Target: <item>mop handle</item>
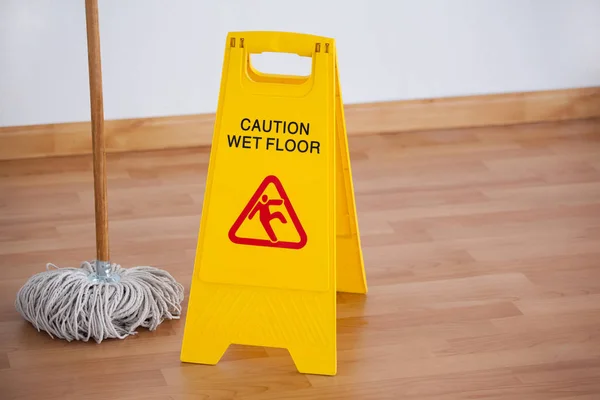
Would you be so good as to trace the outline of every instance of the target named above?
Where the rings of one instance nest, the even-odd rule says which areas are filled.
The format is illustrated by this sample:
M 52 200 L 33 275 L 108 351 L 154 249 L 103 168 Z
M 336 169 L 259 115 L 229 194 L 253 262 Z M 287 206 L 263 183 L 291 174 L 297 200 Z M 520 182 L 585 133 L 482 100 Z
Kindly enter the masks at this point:
M 100 43 L 97 0 L 85 0 L 88 58 L 91 113 L 93 160 L 95 206 L 96 241 L 97 260 L 106 262 L 110 261 L 109 256 L 107 199 L 106 178 L 106 162 L 104 132 L 104 123 L 101 64 Z

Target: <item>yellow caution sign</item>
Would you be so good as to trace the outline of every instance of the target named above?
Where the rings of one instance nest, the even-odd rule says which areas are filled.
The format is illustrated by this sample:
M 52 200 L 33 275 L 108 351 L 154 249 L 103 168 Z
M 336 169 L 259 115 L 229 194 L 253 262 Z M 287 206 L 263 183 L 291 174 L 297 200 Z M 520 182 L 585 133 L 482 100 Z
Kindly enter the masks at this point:
M 181 361 L 216 365 L 230 344 L 288 348 L 299 372 L 329 375 L 336 375 L 336 291 L 366 293 L 367 289 L 357 221 L 342 99 L 340 90 L 335 41 L 325 37 L 283 32 L 235 32 L 227 37 L 218 107 L 181 354 Z M 308 76 L 286 76 L 261 73 L 250 65 L 250 53 L 279 52 L 295 53 L 312 59 L 312 73 Z

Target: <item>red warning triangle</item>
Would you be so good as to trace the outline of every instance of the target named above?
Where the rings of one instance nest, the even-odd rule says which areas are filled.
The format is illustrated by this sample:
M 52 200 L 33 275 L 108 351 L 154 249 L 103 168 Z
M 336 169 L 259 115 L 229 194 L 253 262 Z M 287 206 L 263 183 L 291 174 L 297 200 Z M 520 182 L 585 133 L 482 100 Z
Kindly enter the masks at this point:
M 229 239 L 234 243 L 238 244 L 281 248 L 294 249 L 301 249 L 307 244 L 307 236 L 287 195 L 279 179 L 272 175 L 265 178 L 251 198 L 229 231 Z M 263 239 L 248 237 L 240 237 L 236 234 L 245 220 L 254 218 L 258 219 L 262 225 L 270 239 Z M 270 223 L 273 220 L 278 220 L 285 224 L 289 223 L 293 224 L 300 238 L 298 242 L 279 241 Z M 273 184 L 279 195 L 280 199 L 270 199 L 264 193 L 269 184 Z M 284 206 L 291 220 L 287 220 L 280 212 L 271 212 L 271 206 Z

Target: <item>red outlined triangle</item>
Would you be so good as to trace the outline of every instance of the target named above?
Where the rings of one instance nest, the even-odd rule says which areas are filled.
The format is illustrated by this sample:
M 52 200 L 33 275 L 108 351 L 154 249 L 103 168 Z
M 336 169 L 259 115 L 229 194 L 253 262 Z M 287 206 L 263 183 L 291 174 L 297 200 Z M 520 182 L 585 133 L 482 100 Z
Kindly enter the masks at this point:
M 234 243 L 238 244 L 260 246 L 293 249 L 297 250 L 303 248 L 307 242 L 307 236 L 289 199 L 279 179 L 272 175 L 265 178 L 251 198 L 229 231 L 229 239 Z M 274 184 L 291 220 L 286 222 L 293 224 L 300 238 L 298 242 L 277 241 L 273 242 L 267 239 L 247 238 L 237 236 L 237 231 L 250 214 L 269 184 Z

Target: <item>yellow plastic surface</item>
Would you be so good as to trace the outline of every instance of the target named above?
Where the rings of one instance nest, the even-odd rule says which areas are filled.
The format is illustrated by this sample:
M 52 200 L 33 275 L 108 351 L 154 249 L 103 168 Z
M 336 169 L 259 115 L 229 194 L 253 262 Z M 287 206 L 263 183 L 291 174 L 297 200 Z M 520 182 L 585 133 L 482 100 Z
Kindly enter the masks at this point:
M 329 375 L 336 375 L 336 290 L 365 294 L 367 290 L 357 222 L 334 39 L 319 36 L 282 32 L 234 32 L 227 37 L 217 114 L 181 355 L 183 362 L 216 364 L 231 343 L 239 344 L 288 348 L 299 372 Z M 250 53 L 289 52 L 312 58 L 312 74 L 305 77 L 264 74 L 250 66 Z

